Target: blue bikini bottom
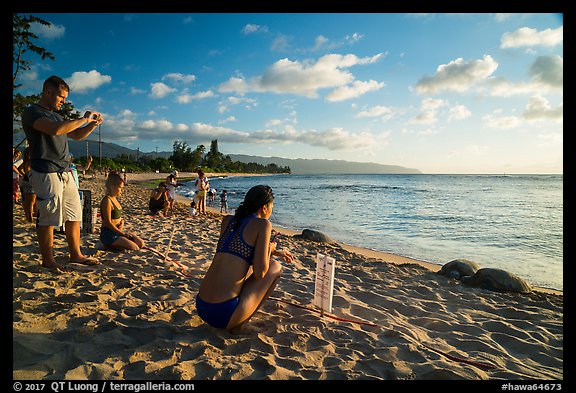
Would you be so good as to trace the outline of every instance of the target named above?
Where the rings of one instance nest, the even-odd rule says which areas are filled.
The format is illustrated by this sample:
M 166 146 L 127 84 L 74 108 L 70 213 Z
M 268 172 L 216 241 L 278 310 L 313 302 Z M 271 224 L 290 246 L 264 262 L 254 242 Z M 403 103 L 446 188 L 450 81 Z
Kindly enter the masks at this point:
M 102 243 L 106 246 L 111 246 L 115 241 L 121 237 L 121 236 L 112 230 L 105 226 L 101 227 L 100 235 L 100 239 Z
M 203 301 L 197 294 L 196 299 L 196 308 L 199 316 L 210 325 L 216 328 L 226 328 L 231 317 L 239 303 L 239 296 L 238 296 L 226 301 L 218 303 L 211 303 Z

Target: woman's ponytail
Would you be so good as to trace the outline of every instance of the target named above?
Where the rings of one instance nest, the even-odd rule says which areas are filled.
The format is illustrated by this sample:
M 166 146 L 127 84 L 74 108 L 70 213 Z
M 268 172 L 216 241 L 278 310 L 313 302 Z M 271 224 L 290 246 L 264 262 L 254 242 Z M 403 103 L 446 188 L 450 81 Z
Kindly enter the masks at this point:
M 258 185 L 253 187 L 247 192 L 243 201 L 236 210 L 234 218 L 234 228 L 238 227 L 245 217 L 256 212 L 263 206 L 273 201 L 274 195 L 271 188 L 265 185 Z

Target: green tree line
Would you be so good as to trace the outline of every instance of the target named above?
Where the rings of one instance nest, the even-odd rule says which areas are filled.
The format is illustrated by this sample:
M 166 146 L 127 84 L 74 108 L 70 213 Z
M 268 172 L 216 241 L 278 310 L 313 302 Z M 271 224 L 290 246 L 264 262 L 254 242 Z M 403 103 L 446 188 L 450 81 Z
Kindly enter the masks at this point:
M 195 172 L 201 168 L 208 173 L 255 173 L 288 174 L 292 172 L 289 166 L 279 166 L 273 163 L 265 165 L 252 162 L 248 163 L 233 161 L 229 156 L 219 152 L 217 140 L 212 140 L 210 149 L 206 154 L 204 145 L 199 145 L 193 150 L 184 141 L 175 141 L 173 145 L 173 153 L 169 158 L 142 156 L 136 159 L 131 155 L 123 154 L 113 158 L 102 158 L 102 164 L 93 162 L 92 167 L 97 170 L 106 168 L 117 171 L 138 172 L 153 172 L 157 170 L 166 173 L 175 170 L 183 172 Z M 88 158 L 79 156 L 75 161 L 84 166 Z

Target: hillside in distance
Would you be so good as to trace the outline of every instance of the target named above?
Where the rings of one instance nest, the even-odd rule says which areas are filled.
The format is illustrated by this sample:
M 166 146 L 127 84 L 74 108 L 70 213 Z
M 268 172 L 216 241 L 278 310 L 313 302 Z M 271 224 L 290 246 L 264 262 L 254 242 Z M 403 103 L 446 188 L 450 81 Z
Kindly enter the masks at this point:
M 265 157 L 237 154 L 228 154 L 233 161 L 247 162 L 252 162 L 265 165 L 273 163 L 279 166 L 289 166 L 292 174 L 422 174 L 420 170 L 414 168 L 410 168 L 394 165 L 388 165 L 373 163 L 352 162 L 343 160 L 313 159 L 290 159 L 278 157 Z
M 289 166 L 292 174 L 418 174 L 423 173 L 419 170 L 414 168 L 410 168 L 394 165 L 386 165 L 374 163 L 366 163 L 341 160 L 315 159 L 292 159 L 277 157 L 267 157 L 238 154 L 229 154 L 232 160 L 246 163 L 253 162 L 259 164 L 266 165 L 273 163 L 279 166 Z M 107 157 L 114 158 L 123 154 L 133 159 L 145 156 L 152 158 L 159 157 L 168 158 L 172 155 L 172 151 L 144 152 L 131 149 L 112 143 L 102 142 L 102 157 Z M 77 157 L 81 157 L 86 156 L 86 150 L 88 147 L 88 154 L 92 155 L 95 159 L 99 157 L 99 146 L 98 141 L 92 140 L 86 141 L 76 141 L 69 139 L 70 152 Z

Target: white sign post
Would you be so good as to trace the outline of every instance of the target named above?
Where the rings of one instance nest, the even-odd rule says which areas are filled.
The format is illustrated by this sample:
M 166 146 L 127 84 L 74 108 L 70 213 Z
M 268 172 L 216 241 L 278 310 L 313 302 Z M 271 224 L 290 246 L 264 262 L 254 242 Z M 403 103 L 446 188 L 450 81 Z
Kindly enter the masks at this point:
M 316 265 L 317 263 L 315 286 L 314 299 L 313 304 L 320 307 L 322 316 L 324 312 L 331 312 L 332 306 L 332 301 L 334 285 L 335 267 L 335 259 L 318 253 L 316 257 Z

